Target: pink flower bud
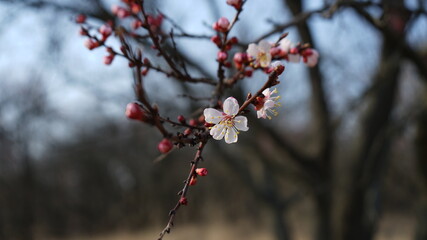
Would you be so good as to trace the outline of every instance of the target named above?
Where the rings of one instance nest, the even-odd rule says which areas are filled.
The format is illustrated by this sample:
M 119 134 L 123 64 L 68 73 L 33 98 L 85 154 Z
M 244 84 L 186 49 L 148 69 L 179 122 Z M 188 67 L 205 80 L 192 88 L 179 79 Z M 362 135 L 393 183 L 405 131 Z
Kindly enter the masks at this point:
M 187 205 L 188 203 L 187 198 L 185 197 L 181 197 L 179 201 L 180 204 L 183 205 Z
M 212 26 L 214 30 L 221 32 L 226 32 L 228 30 L 230 23 L 228 19 L 224 17 L 221 17 L 218 21 L 213 24 L 213 26 Z
M 109 35 L 110 36 L 112 32 L 113 31 L 111 26 L 109 24 L 105 24 L 103 25 L 99 28 L 99 32 L 104 36 L 102 37 L 106 39 Z
M 248 77 L 252 77 L 253 71 L 251 70 L 246 70 L 245 72 L 245 76 Z
M 113 54 L 109 55 L 104 57 L 104 64 L 109 65 L 111 64 L 114 59 L 115 55 Z
M 169 139 L 165 138 L 158 144 L 158 146 L 157 147 L 159 151 L 160 152 L 164 154 L 169 152 L 173 147 L 173 145 L 171 141 Z
M 144 114 L 141 108 L 137 103 L 133 102 L 131 103 L 129 103 L 126 107 L 125 115 L 130 119 L 139 120 L 143 120 L 144 118 Z
M 201 176 L 206 176 L 208 174 L 208 170 L 205 168 L 198 168 L 195 170 L 198 175 Z
M 191 177 L 190 182 L 189 180 L 189 185 L 192 186 L 196 185 L 197 181 L 197 177 L 193 177 L 195 176 Z
M 234 55 L 233 60 L 236 64 L 242 64 L 248 61 L 248 58 L 247 53 L 243 53 L 239 52 Z
M 198 121 L 194 119 L 192 119 L 189 121 L 189 125 L 194 127 L 198 125 Z
M 149 68 L 145 68 L 141 71 L 141 75 L 146 76 L 148 74 L 149 70 Z
M 217 53 L 217 59 L 219 62 L 223 62 L 227 60 L 228 56 L 228 54 L 226 52 L 220 51 Z
M 87 39 L 84 43 L 84 44 L 89 50 L 93 50 L 95 48 L 99 47 L 99 43 L 96 41 L 91 39 Z
M 77 15 L 75 20 L 76 22 L 76 23 L 80 24 L 85 23 L 86 19 L 86 15 L 82 14 L 78 14 L 80 15 Z
M 240 9 L 242 5 L 242 0 L 227 0 L 226 3 L 231 6 L 233 6 L 236 10 L 240 10 Z

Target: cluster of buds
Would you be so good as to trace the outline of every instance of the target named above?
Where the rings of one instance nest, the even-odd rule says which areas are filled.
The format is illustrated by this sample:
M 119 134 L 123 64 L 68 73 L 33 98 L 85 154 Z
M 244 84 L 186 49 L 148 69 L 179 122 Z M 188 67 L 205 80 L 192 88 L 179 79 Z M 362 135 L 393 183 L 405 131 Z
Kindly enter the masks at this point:
M 197 168 L 191 177 L 189 183 L 190 186 L 192 186 L 196 185 L 197 181 L 197 177 L 200 176 L 207 176 L 208 172 L 209 171 L 205 168 Z
M 127 18 L 127 17 L 131 16 L 132 12 L 128 9 L 117 5 L 113 5 L 111 9 L 112 13 L 116 16 L 121 19 Z
M 230 26 L 230 24 L 229 20 L 225 17 L 222 17 L 212 25 L 212 27 L 215 31 L 225 33 L 223 32 L 227 32 Z
M 289 39 L 283 37 L 278 44 L 272 44 L 262 39 L 258 44 L 253 43 L 249 44 L 247 51 L 251 65 L 254 69 L 259 68 L 264 69 L 268 73 L 271 68 L 272 60 L 285 60 L 291 62 L 298 63 L 302 59 L 305 64 L 310 67 L 314 67 L 318 61 L 319 53 L 314 49 L 310 48 L 308 44 L 301 45 L 301 44 L 294 45 Z M 237 62 L 236 66 L 240 66 L 240 62 Z

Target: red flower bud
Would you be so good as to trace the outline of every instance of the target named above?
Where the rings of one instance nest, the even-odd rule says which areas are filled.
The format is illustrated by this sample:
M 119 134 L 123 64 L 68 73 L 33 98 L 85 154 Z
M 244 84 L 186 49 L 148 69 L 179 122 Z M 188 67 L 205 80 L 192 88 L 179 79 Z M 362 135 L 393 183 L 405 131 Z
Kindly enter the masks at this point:
M 224 32 L 226 32 L 228 29 L 230 25 L 230 23 L 228 19 L 224 17 L 221 17 L 218 21 L 213 24 L 213 26 L 212 26 L 215 31 Z
M 125 115 L 130 119 L 138 120 L 142 120 L 144 117 L 144 113 L 141 108 L 137 103 L 133 102 L 131 103 L 129 103 L 126 107 Z
M 157 147 L 159 151 L 159 152 L 163 153 L 167 153 L 173 148 L 173 144 L 172 143 L 169 139 L 165 138 L 158 144 L 158 146 Z
M 189 182 L 189 185 L 192 186 L 196 185 L 197 181 L 197 177 L 193 176 L 192 176 Z
M 93 50 L 95 48 L 99 47 L 99 42 L 91 39 L 87 39 L 84 44 L 89 50 Z
M 80 14 L 76 16 L 76 20 L 75 18 L 76 23 L 80 24 L 85 23 L 87 17 L 85 16 L 87 15 L 81 14 Z
M 109 65 L 111 64 L 114 59 L 115 55 L 113 54 L 109 55 L 104 57 L 104 64 Z
M 198 175 L 201 176 L 206 176 L 208 174 L 208 170 L 205 168 L 198 168 L 195 170 Z
M 226 3 L 231 6 L 233 6 L 236 10 L 240 10 L 242 5 L 242 0 L 227 0 Z
M 102 35 L 104 39 L 108 38 L 111 34 L 113 30 L 112 31 L 112 27 L 108 24 L 106 24 L 102 25 L 99 29 L 99 31 Z
M 211 41 L 217 45 L 219 47 L 220 47 L 222 43 L 221 39 L 218 35 L 214 35 L 216 36 L 211 37 Z
M 183 205 L 187 205 L 188 203 L 187 198 L 185 197 L 181 197 L 179 201 L 180 204 Z
M 183 115 L 179 115 L 177 118 L 177 120 L 181 123 L 185 123 L 186 119 L 185 118 Z
M 252 77 L 253 71 L 251 70 L 246 70 L 245 72 L 245 76 L 250 77 Z
M 148 74 L 149 68 L 144 68 L 141 72 L 142 75 L 145 76 Z
M 227 61 L 228 55 L 226 52 L 220 51 L 217 53 L 217 60 L 220 62 L 224 62 L 226 59 Z
M 233 45 L 238 43 L 238 38 L 237 37 L 233 37 L 229 39 L 228 42 Z
M 192 119 L 189 121 L 189 125 L 194 127 L 198 125 L 198 121 L 194 119 Z

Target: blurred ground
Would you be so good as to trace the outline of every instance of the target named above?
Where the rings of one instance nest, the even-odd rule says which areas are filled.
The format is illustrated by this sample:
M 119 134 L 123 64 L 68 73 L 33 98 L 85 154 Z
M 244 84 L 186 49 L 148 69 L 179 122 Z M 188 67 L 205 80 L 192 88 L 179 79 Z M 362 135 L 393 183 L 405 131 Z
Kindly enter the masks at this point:
M 250 223 L 240 222 L 233 224 L 225 224 L 216 222 L 216 223 L 177 225 L 172 231 L 172 235 L 166 237 L 166 239 L 180 240 L 197 239 L 209 240 L 228 239 L 263 240 L 269 240 L 274 239 L 273 233 L 264 227 L 251 225 Z M 415 220 L 412 216 L 408 216 L 395 214 L 387 214 L 380 223 L 378 232 L 374 239 L 377 240 L 402 240 L 413 239 L 414 233 Z M 139 231 L 133 232 L 125 231 L 106 234 L 83 236 L 76 236 L 65 238 L 52 238 L 40 237 L 36 240 L 150 240 L 155 240 L 163 226 L 158 226 Z M 291 231 L 295 240 L 305 240 L 312 239 L 312 233 L 311 226 L 305 221 L 294 223 L 299 226 L 295 231 Z

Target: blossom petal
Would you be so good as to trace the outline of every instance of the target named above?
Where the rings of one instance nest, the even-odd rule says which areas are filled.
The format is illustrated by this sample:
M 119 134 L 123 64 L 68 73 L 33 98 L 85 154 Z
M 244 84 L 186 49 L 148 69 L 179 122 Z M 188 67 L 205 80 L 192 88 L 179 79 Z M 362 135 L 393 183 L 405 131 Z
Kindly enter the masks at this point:
M 270 53 L 269 52 L 271 48 L 271 44 L 268 41 L 262 40 L 261 40 L 258 45 L 259 49 L 264 52 L 266 53 Z
M 247 50 L 247 54 L 251 56 L 256 58 L 259 52 L 259 50 L 256 44 L 252 43 L 250 44 L 249 45 Z
M 307 61 L 306 64 L 310 67 L 314 67 L 318 62 L 319 53 L 316 50 L 312 49 L 312 55 L 311 55 L 307 57 Z
M 229 144 L 237 142 L 238 138 L 237 133 L 234 129 L 235 128 L 228 128 L 225 136 L 225 142 Z
M 281 40 L 280 43 L 280 48 L 286 53 L 288 53 L 290 49 L 292 46 L 292 42 L 288 39 L 285 38 Z
M 235 117 L 233 121 L 234 125 L 234 126 L 237 130 L 244 131 L 248 131 L 249 128 L 247 126 L 247 118 L 244 116 L 239 116 Z
M 271 92 L 269 88 L 265 89 L 262 93 L 265 97 L 266 98 L 268 98 L 266 99 L 270 98 Z
M 239 109 L 239 105 L 236 99 L 232 97 L 228 97 L 224 102 L 223 107 L 224 112 L 228 115 L 233 116 L 237 114 Z
M 226 132 L 227 128 L 225 125 L 221 124 L 216 124 L 210 131 L 210 133 L 215 140 L 221 140 L 224 136 Z
M 264 107 L 262 108 L 266 109 L 269 109 L 274 107 L 275 105 L 275 101 L 271 100 L 267 100 L 266 102 L 265 100 Z
M 219 111 L 213 108 L 206 108 L 204 111 L 205 121 L 209 123 L 216 124 L 218 124 L 222 119 L 224 117 L 222 112 Z
M 262 110 L 257 111 L 257 118 L 264 118 L 265 120 L 266 116 L 266 113 L 264 109 L 260 109 Z
M 300 61 L 300 55 L 298 54 L 289 54 L 288 56 L 289 62 L 299 63 Z

